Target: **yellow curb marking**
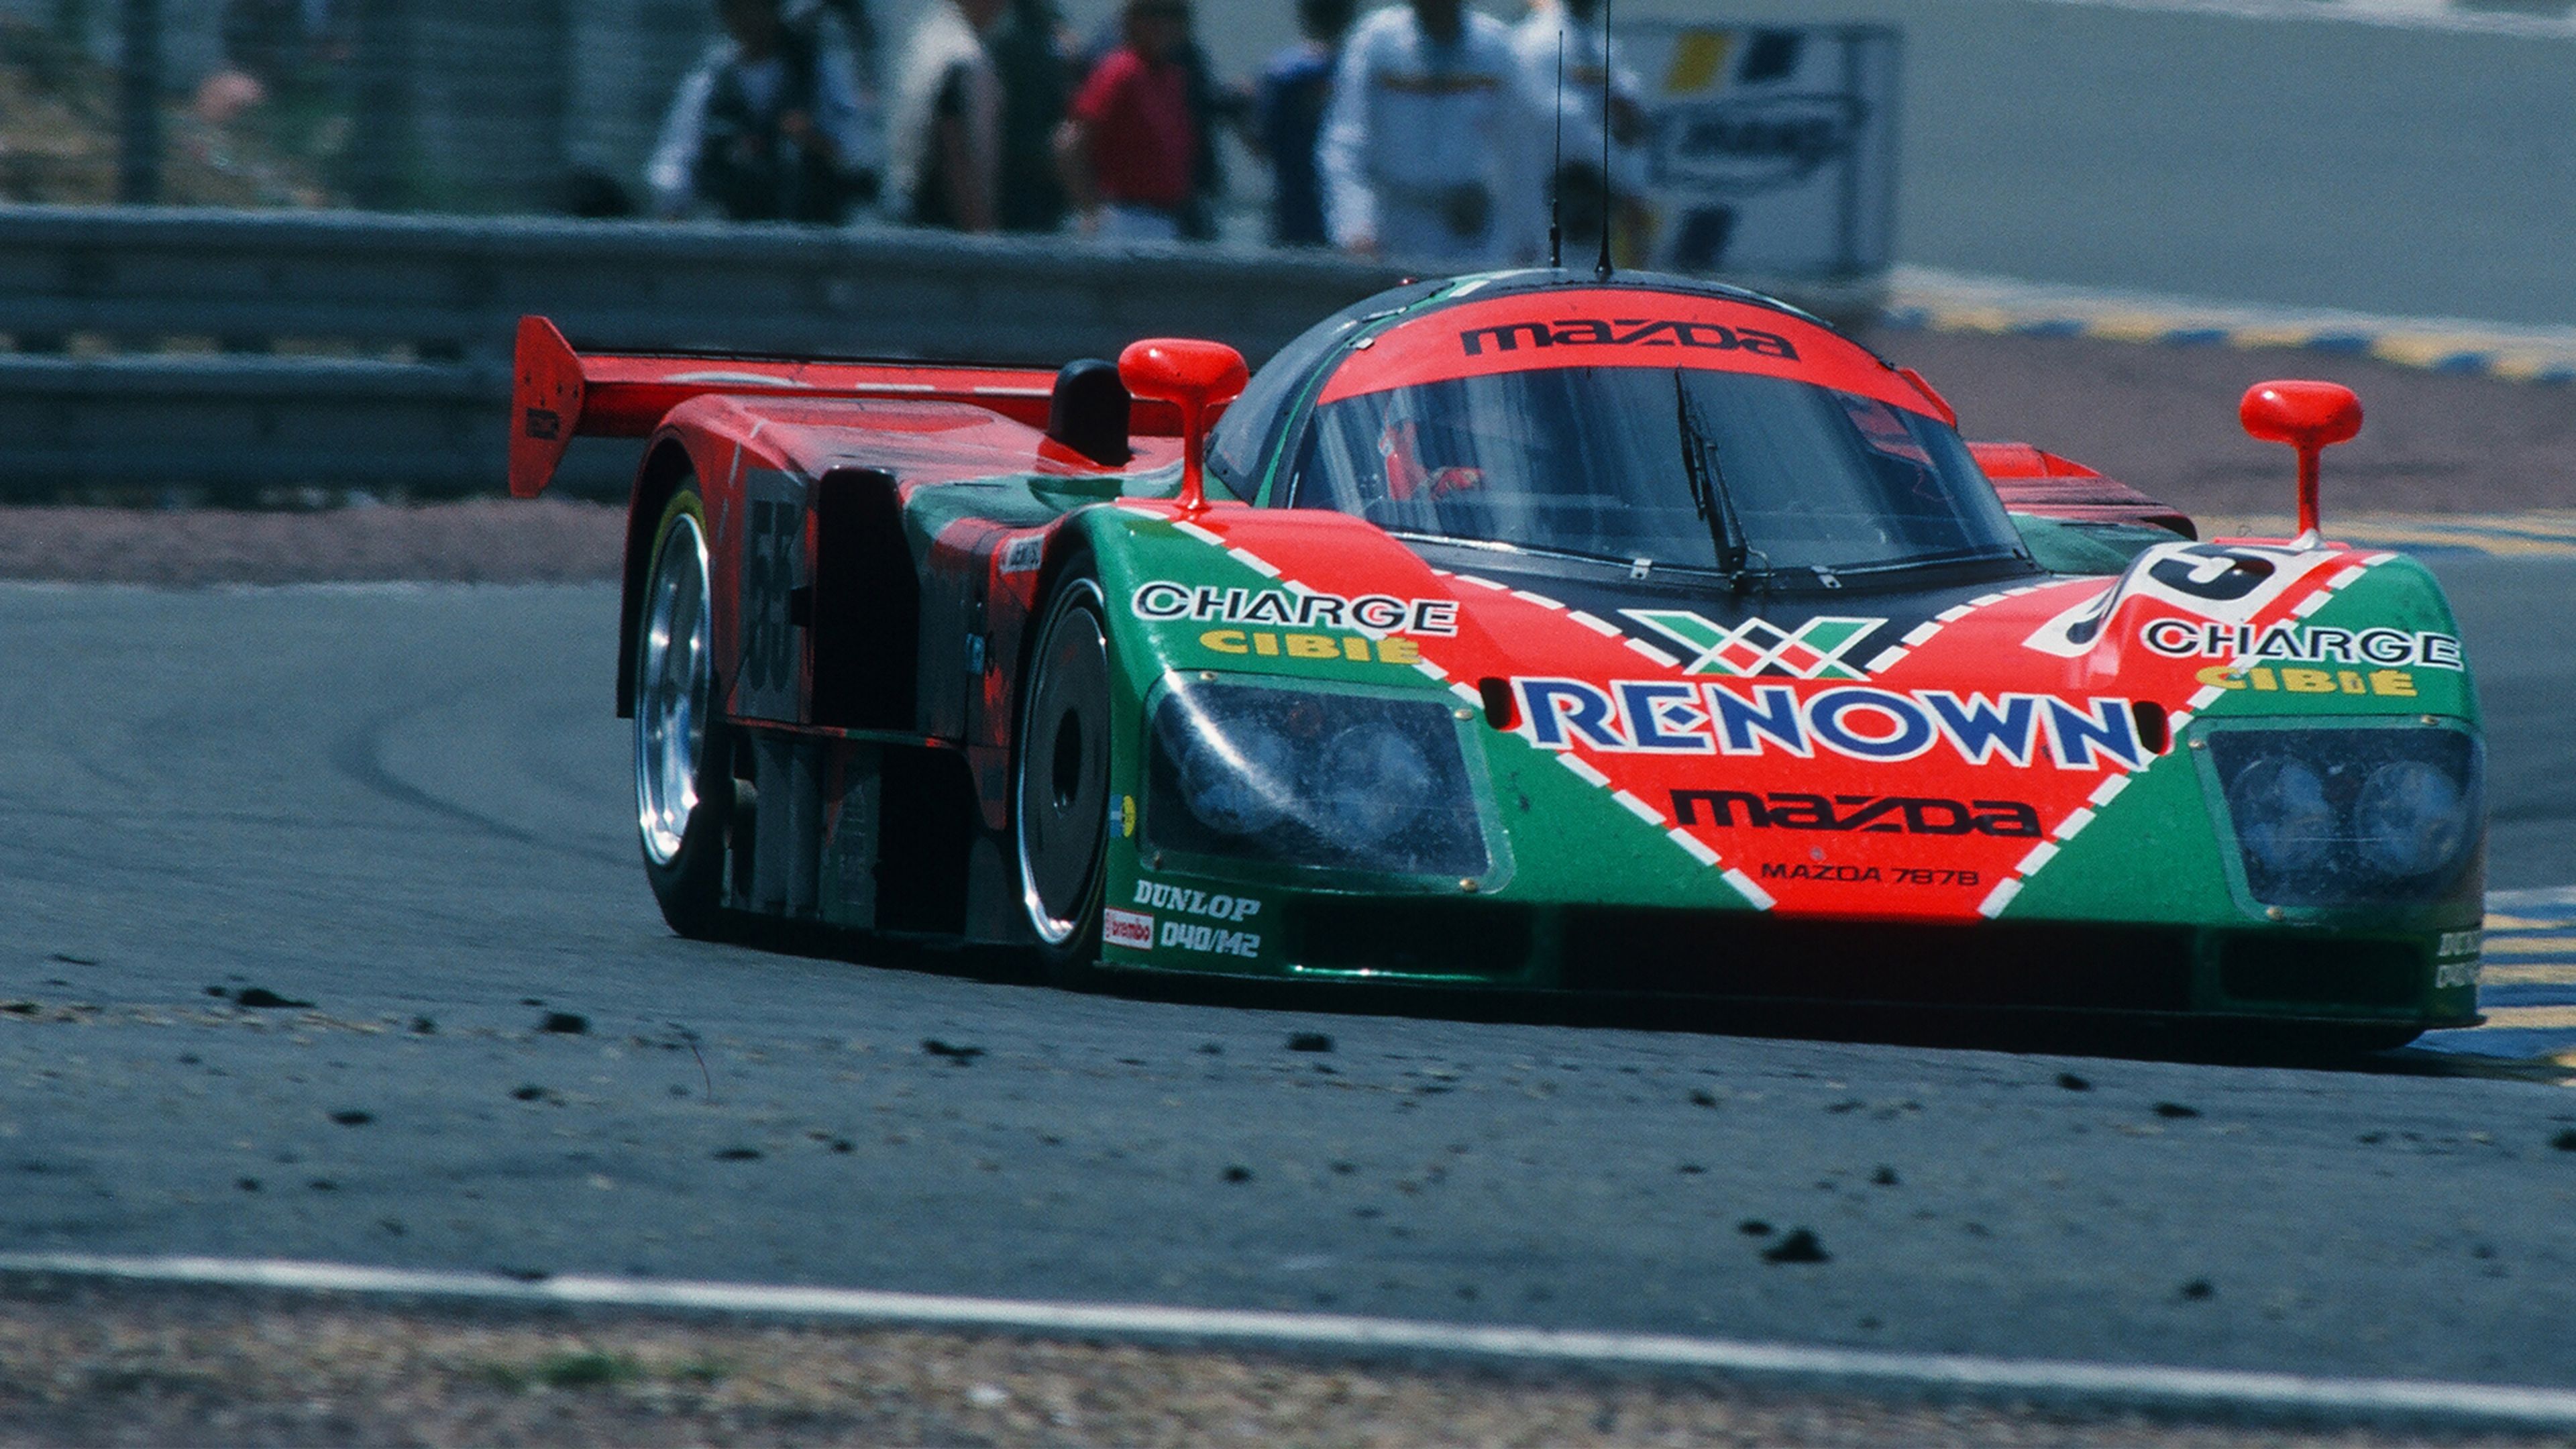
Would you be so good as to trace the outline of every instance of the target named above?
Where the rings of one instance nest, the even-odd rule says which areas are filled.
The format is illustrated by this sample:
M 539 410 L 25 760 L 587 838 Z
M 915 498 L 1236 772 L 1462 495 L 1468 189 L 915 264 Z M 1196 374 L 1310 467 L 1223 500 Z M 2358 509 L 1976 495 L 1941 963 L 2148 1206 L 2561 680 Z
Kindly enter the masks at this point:
M 2490 986 L 2529 985 L 2576 985 L 2576 964 L 2548 964 L 2532 966 L 2504 966 L 2488 965 L 2482 974 L 2482 984 Z
M 2576 557 L 2576 514 L 2565 510 L 2542 510 L 2519 514 L 2460 514 L 2362 513 L 2329 517 L 2328 536 L 2342 541 L 2385 546 L 2419 544 L 2465 548 L 2497 556 Z M 2294 526 L 2285 516 L 2210 514 L 2199 519 L 2203 537 L 2288 537 Z
M 2483 1029 L 2561 1029 L 2576 1028 L 2576 1006 L 2536 1006 L 2532 1007 L 2500 1007 L 2486 1008 L 2484 1013 L 2488 1019 Z
M 2484 954 L 2489 957 L 2504 955 L 2520 956 L 2568 953 L 2576 955 L 2576 936 L 2551 936 L 2533 937 L 2511 936 L 2490 936 L 2484 943 Z

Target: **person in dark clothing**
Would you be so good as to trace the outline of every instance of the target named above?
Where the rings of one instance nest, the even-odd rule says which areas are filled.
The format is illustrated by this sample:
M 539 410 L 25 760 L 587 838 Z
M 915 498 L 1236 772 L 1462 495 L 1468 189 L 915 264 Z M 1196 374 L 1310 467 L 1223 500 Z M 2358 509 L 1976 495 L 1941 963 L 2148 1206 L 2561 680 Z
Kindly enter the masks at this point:
M 1186 40 L 1179 57 L 1187 79 L 1187 94 L 1195 132 L 1203 141 L 1197 150 L 1191 194 L 1180 215 L 1180 234 L 1185 240 L 1214 240 L 1217 234 L 1215 207 L 1225 190 L 1226 181 L 1221 154 L 1216 142 L 1220 128 L 1242 129 L 1248 102 L 1242 89 L 1225 87 L 1216 78 L 1211 61 L 1193 34 Z
M 294 81 L 307 66 L 313 45 L 302 0 L 226 0 L 218 21 L 225 60 L 272 92 Z
M 780 0 L 717 0 L 728 36 L 685 83 L 668 117 L 649 172 L 658 210 L 670 217 L 709 207 L 736 221 L 780 220 L 837 225 L 855 202 L 874 194 L 873 178 L 853 171 L 848 159 L 861 152 L 860 110 L 845 56 L 829 52 L 812 28 L 787 23 Z
M 1298 11 L 1303 41 L 1274 55 L 1266 66 L 1256 93 L 1253 138 L 1273 169 L 1272 240 L 1278 245 L 1328 246 L 1320 181 L 1315 164 L 1315 147 L 1329 99 L 1342 39 L 1355 19 L 1355 0 L 1299 0 Z
M 1047 233 L 1060 229 L 1069 207 L 1052 150 L 1056 128 L 1067 112 L 1071 91 L 1070 61 L 1060 40 L 1061 22 L 1053 0 L 1012 0 L 1001 21 L 984 40 L 1003 93 L 996 220 L 1003 231 Z

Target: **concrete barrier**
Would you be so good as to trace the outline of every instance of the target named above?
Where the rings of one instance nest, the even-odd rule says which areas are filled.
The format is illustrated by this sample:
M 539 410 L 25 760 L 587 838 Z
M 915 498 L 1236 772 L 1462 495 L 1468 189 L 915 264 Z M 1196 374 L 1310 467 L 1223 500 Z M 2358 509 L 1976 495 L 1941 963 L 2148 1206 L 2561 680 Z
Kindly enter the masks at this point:
M 1219 338 L 1258 361 L 1324 316 L 1403 279 L 1400 270 L 1319 253 L 1115 248 L 1062 239 L 1001 239 L 904 231 L 164 210 L 0 208 L 0 328 L 20 349 L 0 356 L 0 436 L 8 439 L 0 497 L 184 485 L 231 497 L 317 485 L 455 494 L 501 488 L 511 345 L 519 315 L 545 313 L 584 349 L 894 356 L 1054 365 L 1078 356 L 1111 356 L 1135 337 L 1178 334 Z M 622 489 L 632 450 L 586 443 L 567 459 L 566 486 L 590 492 Z M 1788 285 L 1789 300 L 1846 316 L 1875 308 L 1878 278 Z

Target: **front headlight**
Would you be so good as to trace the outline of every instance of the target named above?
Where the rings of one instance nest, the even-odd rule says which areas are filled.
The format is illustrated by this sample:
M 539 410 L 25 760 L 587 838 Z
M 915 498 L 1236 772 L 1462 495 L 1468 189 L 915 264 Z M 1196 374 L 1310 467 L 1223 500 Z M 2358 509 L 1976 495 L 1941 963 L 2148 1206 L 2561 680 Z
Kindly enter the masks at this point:
M 2332 851 L 2337 825 L 2319 773 L 2304 763 L 2278 755 L 2266 755 L 2239 771 L 2228 785 L 2229 802 L 2241 847 L 2270 873 L 2292 873 L 2313 867 Z
M 1372 849 L 1419 815 L 1426 802 L 1431 772 L 1421 747 L 1401 731 L 1385 723 L 1372 721 L 1353 725 L 1338 732 L 1322 752 L 1318 780 L 1318 815 L 1341 837 L 1360 849 Z
M 1154 849 L 1380 873 L 1468 877 L 1485 875 L 1491 862 L 1452 711 L 1443 701 L 1192 680 L 1174 683 L 1154 712 L 1148 756 L 1145 835 Z
M 2208 733 L 2209 752 L 2253 899 L 2268 905 L 2319 907 L 2428 901 L 2448 894 L 2475 860 L 2484 829 L 2482 746 L 2472 734 L 2446 728 L 2220 729 Z
M 1280 822 L 1294 806 L 1298 766 L 1291 745 L 1275 730 L 1257 719 L 1235 720 L 1233 729 L 1210 729 L 1204 721 L 1194 721 L 1196 737 L 1204 746 L 1189 751 L 1181 763 L 1178 782 L 1193 814 L 1229 835 L 1253 835 Z
M 2368 865 L 2389 875 L 2411 877 L 2434 871 L 2463 854 L 2473 828 L 2468 797 L 2461 782 L 2422 760 L 2402 760 L 2378 767 L 2365 780 L 2355 805 L 2355 831 L 2361 855 Z

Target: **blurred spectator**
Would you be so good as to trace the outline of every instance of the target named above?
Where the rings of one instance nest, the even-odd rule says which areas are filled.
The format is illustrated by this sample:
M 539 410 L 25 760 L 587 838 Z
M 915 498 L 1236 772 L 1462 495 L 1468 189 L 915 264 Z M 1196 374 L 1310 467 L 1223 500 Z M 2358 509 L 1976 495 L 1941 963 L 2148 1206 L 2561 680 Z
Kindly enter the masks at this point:
M 1182 235 L 1182 212 L 1193 196 L 1202 137 L 1190 104 L 1189 76 L 1180 59 L 1188 33 L 1189 7 L 1185 0 L 1128 0 L 1124 10 L 1126 43 L 1102 60 L 1073 99 L 1070 114 L 1057 132 L 1056 152 L 1067 191 L 1082 214 L 1084 229 L 1114 240 L 1176 240 Z
M 872 88 L 881 80 L 882 42 L 867 0 L 790 0 L 785 13 L 792 24 L 816 24 L 837 29 L 839 43 L 847 46 L 855 62 L 856 77 L 862 90 Z
M 1184 13 L 1182 40 L 1175 58 L 1184 75 L 1192 129 L 1201 141 L 1193 168 L 1191 191 L 1179 212 L 1179 235 L 1187 240 L 1211 240 L 1216 236 L 1215 203 L 1226 189 L 1222 154 L 1215 143 L 1220 125 L 1243 126 L 1250 102 L 1248 92 L 1223 86 L 1216 80 L 1213 65 L 1195 36 L 1194 14 Z M 1093 36 L 1084 56 L 1083 74 L 1089 75 L 1126 43 L 1126 17 L 1121 8 Z
M 885 160 L 885 124 L 883 90 L 884 59 L 882 38 L 867 0 L 787 0 L 783 12 L 790 27 L 811 32 L 821 44 L 827 63 L 838 65 L 851 82 L 858 103 L 860 122 L 845 160 L 852 171 L 866 177 L 864 201 L 874 200 L 881 191 Z
M 344 58 L 345 48 L 336 25 L 342 18 L 330 0 L 225 0 L 218 25 L 226 63 L 272 92 L 312 81 L 315 72 Z
M 1052 0 L 1010 0 L 1008 9 L 986 41 L 1002 91 L 997 219 L 1003 231 L 1044 233 L 1058 230 L 1066 216 L 1067 202 L 1054 153 L 1056 131 L 1067 112 L 1071 90 L 1071 64 L 1061 36 L 1061 20 Z
M 1336 244 L 1351 252 L 1468 265 L 1535 261 L 1541 244 L 1545 131 L 1543 100 L 1531 93 L 1508 28 L 1488 15 L 1464 9 L 1462 0 L 1412 0 L 1378 10 L 1360 22 L 1344 48 L 1317 151 L 1330 233 Z
M 324 0 L 225 0 L 218 21 L 225 66 L 202 81 L 192 100 L 197 117 L 213 127 L 234 128 L 289 156 L 326 167 L 346 149 L 350 129 L 343 96 L 337 93 L 348 52 L 346 5 Z
M 1002 103 L 998 74 L 984 38 L 996 26 L 1008 0 L 929 0 L 911 36 L 895 82 L 895 100 L 889 120 L 890 182 L 899 217 L 914 224 L 988 233 L 995 228 Z
M 1178 58 L 1188 81 L 1189 110 L 1199 139 L 1191 192 L 1181 214 L 1181 235 L 1188 240 L 1213 240 L 1217 237 L 1216 206 L 1227 188 L 1222 153 L 1216 143 L 1220 127 L 1231 127 L 1240 134 L 1247 126 L 1251 98 L 1249 86 L 1221 84 L 1204 49 L 1195 38 L 1192 18 L 1184 17 L 1184 41 Z
M 1274 170 L 1271 239 L 1279 245 L 1321 246 L 1328 243 L 1315 152 L 1343 40 L 1355 16 L 1355 0 L 1298 0 L 1298 14 L 1303 40 L 1271 57 L 1260 80 L 1255 105 L 1257 146 Z
M 1643 236 L 1642 200 L 1646 187 L 1642 85 L 1599 20 L 1600 0 L 1533 0 L 1531 12 L 1514 31 L 1514 42 L 1536 95 L 1551 96 L 1562 125 L 1562 144 L 1551 186 L 1560 206 L 1566 244 L 1578 251 L 1598 245 L 1603 217 L 1616 209 L 1621 231 L 1634 240 Z M 1609 168 L 1603 175 L 1606 123 Z M 1608 110 L 1604 110 L 1604 77 L 1609 81 Z M 1562 46 L 1562 85 L 1559 81 L 1560 42 Z
M 637 209 L 631 193 L 612 175 L 594 167 L 580 166 L 568 171 L 558 188 L 556 209 L 563 215 L 586 220 L 616 220 L 635 217 Z
M 781 220 L 837 225 L 854 202 L 874 193 L 874 179 L 853 164 L 870 150 L 846 52 L 829 47 L 812 24 L 789 24 L 781 0 L 716 0 L 726 34 L 680 87 L 647 172 L 658 214 L 673 218 L 709 207 L 736 221 Z

